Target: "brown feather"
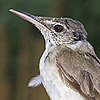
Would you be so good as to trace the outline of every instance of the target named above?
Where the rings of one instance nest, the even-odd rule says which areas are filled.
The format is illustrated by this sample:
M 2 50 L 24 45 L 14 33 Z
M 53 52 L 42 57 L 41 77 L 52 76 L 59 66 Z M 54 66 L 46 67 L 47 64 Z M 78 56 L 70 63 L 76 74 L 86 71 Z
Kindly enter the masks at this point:
M 65 46 L 61 47 L 59 46 L 57 49 L 58 49 L 58 53 L 56 59 L 57 66 L 59 69 L 61 73 L 62 74 L 63 74 L 71 86 L 73 85 L 74 88 L 88 100 L 100 100 L 100 98 L 98 99 L 99 96 L 97 95 L 100 95 L 100 65 L 99 60 L 95 59 L 97 58 L 95 55 L 91 56 L 92 54 L 90 56 L 89 52 L 82 52 L 74 51 L 69 48 Z M 61 48 L 61 51 L 60 49 Z

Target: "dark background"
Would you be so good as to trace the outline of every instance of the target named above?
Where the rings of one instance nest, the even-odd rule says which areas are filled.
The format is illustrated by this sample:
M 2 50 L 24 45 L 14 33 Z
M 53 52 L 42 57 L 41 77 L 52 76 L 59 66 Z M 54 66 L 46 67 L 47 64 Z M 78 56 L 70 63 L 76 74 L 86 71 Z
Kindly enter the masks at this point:
M 49 99 L 42 85 L 38 87 L 34 88 L 28 88 L 28 83 L 31 78 L 38 75 L 39 73 L 38 65 L 40 57 L 41 56 L 44 49 L 44 42 L 43 38 L 38 30 L 28 22 L 23 20 L 20 18 L 9 12 L 9 8 L 19 9 L 35 15 L 37 16 L 41 16 L 62 17 L 70 17 L 79 21 L 82 22 L 86 29 L 88 33 L 88 41 L 92 44 L 95 49 L 97 55 L 100 57 L 100 0 L 0 0 L 0 100 L 49 100 Z

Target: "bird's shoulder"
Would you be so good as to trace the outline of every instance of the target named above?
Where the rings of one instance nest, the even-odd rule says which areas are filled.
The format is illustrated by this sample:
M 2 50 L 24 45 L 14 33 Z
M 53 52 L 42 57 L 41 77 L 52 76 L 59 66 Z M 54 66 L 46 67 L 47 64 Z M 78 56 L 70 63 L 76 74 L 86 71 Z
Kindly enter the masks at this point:
M 87 98 L 90 98 L 90 100 L 96 100 L 94 99 L 95 97 L 95 91 L 97 92 L 96 94 L 100 94 L 100 61 L 98 57 L 96 55 L 94 51 L 92 46 L 88 43 L 84 43 L 82 44 L 78 47 L 77 47 L 73 49 L 73 47 L 64 46 L 60 46 L 57 48 L 58 52 L 56 58 L 56 63 L 58 67 L 61 72 L 66 78 L 68 80 L 72 83 L 71 84 L 75 85 L 74 87 L 79 89 L 78 92 L 79 90 L 81 94 L 87 96 Z

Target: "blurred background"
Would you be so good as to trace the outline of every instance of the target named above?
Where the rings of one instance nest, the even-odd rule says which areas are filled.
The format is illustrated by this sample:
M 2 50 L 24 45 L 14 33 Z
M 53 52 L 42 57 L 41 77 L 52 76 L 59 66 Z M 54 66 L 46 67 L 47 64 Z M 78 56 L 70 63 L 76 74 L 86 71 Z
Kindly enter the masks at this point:
M 42 85 L 38 87 L 34 88 L 28 88 L 28 83 L 31 78 L 38 75 L 39 74 L 39 70 L 38 66 L 39 60 L 43 52 L 44 48 L 44 42 L 43 38 L 38 30 L 28 22 L 24 20 L 9 12 L 9 8 L 19 9 L 35 15 L 37 16 L 41 16 L 62 17 L 70 17 L 79 21 L 82 22 L 86 29 L 88 33 L 88 41 L 92 44 L 95 49 L 96 53 L 100 59 L 100 0 L 0 0 L 0 100 L 49 100 L 49 99 Z

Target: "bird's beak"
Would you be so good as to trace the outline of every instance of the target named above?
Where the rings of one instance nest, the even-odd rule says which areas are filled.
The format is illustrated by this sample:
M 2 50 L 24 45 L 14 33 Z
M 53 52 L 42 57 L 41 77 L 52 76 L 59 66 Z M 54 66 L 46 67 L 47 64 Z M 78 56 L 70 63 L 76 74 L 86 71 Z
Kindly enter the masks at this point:
M 41 18 L 33 15 L 30 14 L 23 11 L 11 9 L 9 11 L 13 13 L 26 20 L 32 23 L 33 24 L 41 31 L 41 30 L 50 31 L 47 27 L 43 24 L 42 19 L 41 20 L 42 16 Z

